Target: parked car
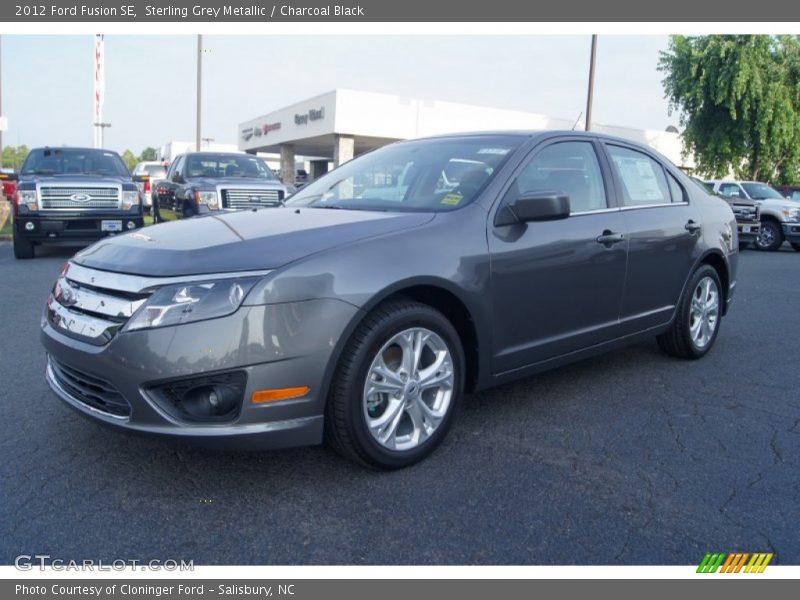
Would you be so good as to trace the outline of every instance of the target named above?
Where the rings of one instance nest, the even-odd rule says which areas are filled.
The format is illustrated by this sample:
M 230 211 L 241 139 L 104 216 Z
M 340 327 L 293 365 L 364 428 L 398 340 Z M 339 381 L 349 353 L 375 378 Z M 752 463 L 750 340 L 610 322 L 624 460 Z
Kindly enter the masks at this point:
M 152 185 L 155 181 L 162 180 L 166 177 L 166 168 L 161 162 L 155 161 L 144 161 L 137 164 L 134 168 L 132 174 L 134 179 L 137 183 L 141 192 L 145 209 L 150 209 L 152 206 Z
M 89 148 L 45 147 L 31 150 L 21 167 L 14 205 L 13 247 L 15 258 L 22 259 L 34 257 L 35 247 L 44 244 L 62 245 L 87 244 L 108 236 L 143 227 L 143 211 L 140 193 L 125 164 L 117 153 L 107 150 Z
M 277 179 L 272 171 L 261 158 L 243 153 L 194 152 L 178 156 L 172 163 L 164 179 L 155 182 L 155 201 L 159 206 L 173 209 L 180 217 L 184 218 L 219 210 L 236 210 L 279 206 L 294 190 Z
M 700 185 L 706 191 L 721 198 L 730 204 L 737 222 L 738 237 L 741 248 L 755 242 L 759 235 L 761 227 L 760 222 L 760 210 L 758 202 L 738 196 L 724 196 L 714 191 L 714 186 L 713 182 L 708 182 L 692 177 L 692 179 Z
M 800 186 L 796 185 L 783 185 L 779 186 L 774 186 L 774 189 L 788 199 L 796 201 L 800 201 Z
M 755 241 L 756 247 L 762 250 L 773 251 L 777 250 L 784 241 L 788 241 L 795 250 L 800 251 L 800 202 L 789 199 L 765 183 L 745 181 L 717 180 L 712 180 L 707 183 L 714 185 L 714 191 L 722 196 L 734 198 L 738 200 L 743 198 L 758 202 L 760 210 L 761 229 Z
M 18 174 L 12 169 L 2 169 L 0 172 L 0 184 L 2 184 L 2 194 L 8 201 L 13 202 L 14 195 L 16 191 L 16 186 L 18 178 Z
M 399 469 L 427 456 L 444 438 L 465 392 L 488 388 L 654 336 L 665 353 L 696 360 L 712 349 L 735 291 L 738 253 L 735 219 L 727 203 L 702 191 L 674 165 L 648 147 L 590 132 L 550 132 L 451 135 L 392 144 L 353 160 L 305 187 L 282 207 L 267 211 L 223 213 L 165 225 L 101 241 L 65 264 L 48 301 L 41 335 L 47 354 L 47 381 L 58 396 L 83 415 L 118 429 L 221 447 L 269 448 L 321 443 L 324 439 L 346 457 L 374 467 Z M 443 181 L 450 164 L 467 160 L 475 166 Z

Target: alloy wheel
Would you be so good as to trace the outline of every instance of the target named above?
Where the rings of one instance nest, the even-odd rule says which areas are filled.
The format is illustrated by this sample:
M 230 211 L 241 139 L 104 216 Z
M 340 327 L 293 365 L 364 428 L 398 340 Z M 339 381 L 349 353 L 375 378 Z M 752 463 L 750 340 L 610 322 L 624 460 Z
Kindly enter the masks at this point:
M 690 316 L 689 331 L 693 342 L 698 349 L 703 349 L 709 344 L 713 337 L 719 322 L 720 296 L 717 283 L 710 277 L 704 277 L 698 283 L 693 293 L 690 308 Z
M 447 414 L 452 399 L 455 382 L 455 375 L 451 351 L 441 336 L 427 328 L 415 327 L 398 332 L 382 346 L 372 361 L 368 370 L 363 393 L 363 412 L 369 432 L 381 446 L 390 450 L 401 451 L 414 449 L 426 441 L 437 429 Z

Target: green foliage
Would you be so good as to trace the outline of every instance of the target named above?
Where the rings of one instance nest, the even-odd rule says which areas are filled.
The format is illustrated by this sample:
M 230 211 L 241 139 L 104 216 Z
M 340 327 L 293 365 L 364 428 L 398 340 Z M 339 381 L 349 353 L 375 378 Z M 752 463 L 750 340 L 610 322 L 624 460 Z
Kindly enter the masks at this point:
M 18 171 L 29 151 L 28 147 L 25 145 L 21 145 L 16 147 L 12 146 L 4 146 L 2 153 L 2 168 L 10 168 Z
M 142 152 L 140 156 L 140 161 L 153 161 L 157 160 L 157 150 L 152 147 L 146 147 Z
M 776 182 L 796 183 L 800 178 L 800 43 L 797 36 L 719 35 L 692 37 L 672 36 L 668 51 L 662 53 L 658 69 L 666 75 L 663 82 L 670 110 L 679 112 L 686 150 L 693 153 L 699 171 L 712 176 L 721 177 L 733 172 L 737 178 Z
M 126 149 L 121 156 L 124 163 L 125 163 L 129 170 L 132 170 L 139 161 L 139 157 L 134 154 L 130 149 Z

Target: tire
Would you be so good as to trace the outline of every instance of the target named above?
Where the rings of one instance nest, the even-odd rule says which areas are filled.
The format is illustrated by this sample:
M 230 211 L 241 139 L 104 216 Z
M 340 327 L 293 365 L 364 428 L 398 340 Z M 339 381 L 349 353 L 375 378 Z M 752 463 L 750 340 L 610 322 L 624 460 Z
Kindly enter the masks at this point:
M 702 265 L 694 273 L 678 305 L 676 316 L 669 330 L 656 338 L 660 347 L 668 355 L 686 359 L 699 359 L 709 352 L 715 343 L 721 323 L 724 295 L 717 271 L 709 265 Z M 701 324 L 695 336 L 694 332 L 698 319 L 710 325 L 707 330 Z M 707 288 L 716 295 L 716 309 L 711 309 L 714 305 L 713 298 L 706 293 Z M 706 308 L 702 317 L 698 314 L 704 304 Z M 704 286 L 709 280 L 712 284 L 709 289 Z
M 779 224 L 771 219 L 761 221 L 761 230 L 756 239 L 755 244 L 759 250 L 770 251 L 775 251 L 781 246 L 784 240 L 783 232 Z
M 192 217 L 196 214 L 194 210 L 190 205 L 186 204 L 184 204 L 182 208 L 181 214 L 181 218 L 183 219 L 187 219 Z
M 398 469 L 414 464 L 429 455 L 444 439 L 452 423 L 463 393 L 465 366 L 464 354 L 458 334 L 453 326 L 441 313 L 429 306 L 409 300 L 396 300 L 381 304 L 368 314 L 347 343 L 333 377 L 325 410 L 325 439 L 329 446 L 345 458 L 376 469 Z M 419 361 L 412 370 L 413 353 L 405 352 L 402 345 L 425 339 Z M 428 389 L 418 377 L 428 371 L 430 379 Z M 411 362 L 403 362 L 401 357 L 408 357 Z
M 35 257 L 35 252 L 33 243 L 27 240 L 21 239 L 15 234 L 13 237 L 13 248 L 15 259 L 31 259 Z
M 792 248 L 796 251 L 800 252 L 800 243 L 791 243 Z

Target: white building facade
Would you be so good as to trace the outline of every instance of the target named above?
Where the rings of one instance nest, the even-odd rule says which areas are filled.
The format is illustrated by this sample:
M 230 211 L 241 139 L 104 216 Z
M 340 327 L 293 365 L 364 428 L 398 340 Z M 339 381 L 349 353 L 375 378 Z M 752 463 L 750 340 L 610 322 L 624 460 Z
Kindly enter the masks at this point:
M 584 124 L 539 114 L 449 102 L 421 100 L 407 97 L 343 89 L 337 89 L 241 123 L 238 129 L 238 149 L 250 153 L 279 153 L 283 179 L 290 183 L 293 178 L 297 156 L 311 157 L 308 162 L 313 179 L 328 171 L 329 162 L 335 167 L 367 151 L 400 140 L 457 132 L 475 132 L 485 130 L 557 130 L 582 129 Z M 592 130 L 647 144 L 663 154 L 681 168 L 692 169 L 694 165 L 690 157 L 683 156 L 680 135 L 672 132 L 609 126 L 593 123 Z

